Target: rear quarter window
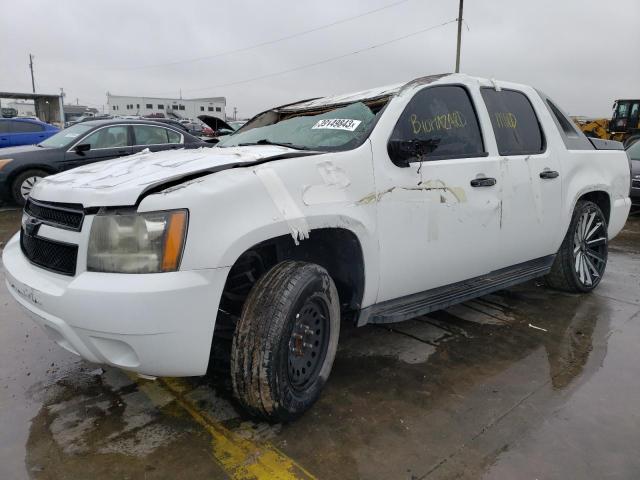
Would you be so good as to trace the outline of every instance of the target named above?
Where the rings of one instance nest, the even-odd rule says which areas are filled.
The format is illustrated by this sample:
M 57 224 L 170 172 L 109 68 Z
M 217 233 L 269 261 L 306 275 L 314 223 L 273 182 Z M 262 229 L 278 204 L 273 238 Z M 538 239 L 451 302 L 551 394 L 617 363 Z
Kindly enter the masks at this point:
M 492 88 L 486 87 L 481 89 L 481 93 L 489 113 L 496 138 L 498 149 L 500 155 L 526 155 L 542 153 L 546 148 L 544 135 L 532 105 L 526 95 L 522 92 L 514 90 L 504 90 L 497 91 Z

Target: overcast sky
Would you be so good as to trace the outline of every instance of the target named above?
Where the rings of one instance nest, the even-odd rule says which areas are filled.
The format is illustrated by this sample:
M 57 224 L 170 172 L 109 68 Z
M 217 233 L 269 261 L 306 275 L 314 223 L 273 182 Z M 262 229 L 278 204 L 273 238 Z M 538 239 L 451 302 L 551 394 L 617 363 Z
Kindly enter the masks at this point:
M 307 98 L 406 81 L 418 76 L 454 71 L 456 23 L 322 64 L 245 83 L 230 84 L 303 66 L 371 47 L 457 18 L 458 0 L 326 0 L 319 2 L 286 0 L 217 2 L 212 1 L 122 0 L 97 1 L 79 0 L 25 0 L 4 4 L 0 18 L 0 91 L 31 91 L 27 54 L 33 53 L 37 92 L 56 93 L 63 86 L 69 103 L 79 102 L 100 108 L 106 103 L 106 94 L 177 97 L 181 88 L 184 97 L 226 96 L 228 116 L 237 106 L 239 117 L 247 117 L 272 106 Z M 469 74 L 531 84 L 544 91 L 573 115 L 609 116 L 614 98 L 640 97 L 640 0 L 466 0 L 461 71 Z M 246 51 L 205 58 L 313 29 L 317 31 Z M 325 28 L 316 28 L 388 6 L 376 12 Z

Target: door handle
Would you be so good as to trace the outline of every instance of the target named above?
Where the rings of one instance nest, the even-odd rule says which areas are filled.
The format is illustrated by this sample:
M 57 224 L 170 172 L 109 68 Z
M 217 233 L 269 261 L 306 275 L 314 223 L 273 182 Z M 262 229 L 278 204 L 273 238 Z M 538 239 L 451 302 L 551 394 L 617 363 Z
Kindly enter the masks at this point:
M 497 182 L 495 178 L 487 177 L 482 177 L 478 178 L 475 178 L 470 181 L 470 185 L 473 187 L 489 187 L 494 186 Z
M 117 152 L 118 154 L 123 155 L 130 153 L 126 150 L 121 150 Z
M 553 179 L 558 177 L 559 173 L 556 171 L 548 170 L 544 170 L 538 175 L 543 179 Z

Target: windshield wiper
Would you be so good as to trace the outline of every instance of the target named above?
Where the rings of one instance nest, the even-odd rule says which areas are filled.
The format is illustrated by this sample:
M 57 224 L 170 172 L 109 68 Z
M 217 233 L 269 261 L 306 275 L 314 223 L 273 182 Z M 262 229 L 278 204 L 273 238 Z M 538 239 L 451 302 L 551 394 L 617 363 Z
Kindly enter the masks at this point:
M 298 150 L 309 150 L 309 148 L 304 146 L 297 145 L 287 142 L 273 142 L 267 139 L 261 139 L 256 142 L 250 143 L 241 143 L 237 146 L 242 146 L 265 145 L 270 145 L 281 146 Z

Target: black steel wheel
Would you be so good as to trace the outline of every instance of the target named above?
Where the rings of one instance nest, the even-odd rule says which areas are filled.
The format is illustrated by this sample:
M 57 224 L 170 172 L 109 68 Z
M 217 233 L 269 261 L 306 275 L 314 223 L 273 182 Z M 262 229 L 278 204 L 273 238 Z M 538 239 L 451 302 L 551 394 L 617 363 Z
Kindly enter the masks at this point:
M 288 363 L 288 378 L 292 388 L 304 391 L 317 377 L 319 371 L 325 359 L 328 345 L 330 328 L 328 306 L 323 298 L 313 297 L 306 302 L 295 316 L 292 332 L 289 340 Z
M 231 356 L 231 377 L 235 396 L 249 413 L 267 420 L 277 422 L 293 420 L 309 409 L 318 398 L 331 370 L 337 349 L 340 319 L 339 298 L 333 281 L 325 269 L 318 265 L 296 261 L 285 261 L 276 265 L 263 275 L 253 287 L 245 303 L 233 337 Z
M 546 277 L 547 284 L 555 288 L 572 292 L 587 292 L 593 290 L 600 282 L 605 271 L 608 255 L 608 231 L 606 218 L 598 205 L 590 201 L 580 201 L 576 206 L 569 229 L 558 252 L 550 273 Z

